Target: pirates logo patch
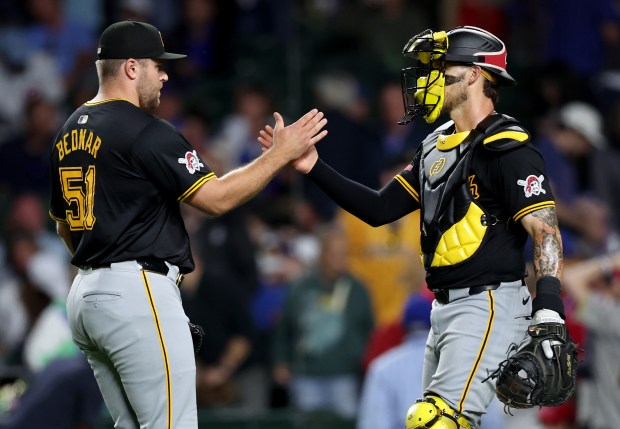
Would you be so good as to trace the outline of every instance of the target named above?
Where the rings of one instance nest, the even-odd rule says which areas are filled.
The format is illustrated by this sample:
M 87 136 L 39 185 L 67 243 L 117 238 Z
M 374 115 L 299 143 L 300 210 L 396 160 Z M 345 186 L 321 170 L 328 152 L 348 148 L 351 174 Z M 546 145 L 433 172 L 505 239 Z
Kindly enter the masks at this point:
M 517 183 L 519 186 L 523 186 L 526 199 L 534 195 L 546 194 L 546 192 L 542 186 L 542 182 L 545 180 L 543 175 L 538 176 L 534 175 L 530 175 L 524 180 L 518 180 Z
M 178 158 L 178 164 L 185 164 L 187 169 L 190 174 L 194 174 L 196 171 L 200 171 L 200 168 L 205 166 L 200 161 L 195 149 L 191 152 L 187 151 L 184 158 Z

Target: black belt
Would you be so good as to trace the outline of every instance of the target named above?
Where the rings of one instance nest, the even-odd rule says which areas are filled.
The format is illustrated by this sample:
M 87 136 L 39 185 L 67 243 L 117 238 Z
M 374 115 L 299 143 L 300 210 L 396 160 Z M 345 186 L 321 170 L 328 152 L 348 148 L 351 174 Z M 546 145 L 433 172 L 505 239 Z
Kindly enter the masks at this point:
M 468 295 L 470 296 L 478 294 L 486 291 L 499 289 L 501 283 L 496 284 L 477 286 L 473 286 L 468 288 Z M 449 301 L 450 303 L 449 292 L 450 289 L 435 289 L 433 291 L 435 298 L 438 302 L 442 304 L 447 304 Z
M 155 260 L 157 259 L 149 260 L 139 259 L 135 261 L 140 266 L 142 270 L 149 271 L 164 275 L 168 275 L 169 268 L 163 260 Z M 80 267 L 83 269 L 93 269 L 110 268 L 112 264 L 97 264 L 93 265 Z

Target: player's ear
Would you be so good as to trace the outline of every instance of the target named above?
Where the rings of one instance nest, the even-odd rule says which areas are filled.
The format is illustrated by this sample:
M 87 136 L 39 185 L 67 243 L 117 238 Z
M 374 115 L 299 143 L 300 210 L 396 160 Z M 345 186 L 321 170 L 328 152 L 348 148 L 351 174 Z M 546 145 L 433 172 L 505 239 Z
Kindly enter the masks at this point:
M 124 66 L 124 71 L 128 78 L 132 80 L 136 79 L 139 73 L 138 71 L 139 67 L 139 63 L 136 59 L 130 58 L 125 61 Z
M 474 65 L 469 68 L 468 80 L 468 84 L 472 84 L 478 80 L 479 79 L 484 79 L 484 77 L 481 72 L 481 68 L 477 66 Z

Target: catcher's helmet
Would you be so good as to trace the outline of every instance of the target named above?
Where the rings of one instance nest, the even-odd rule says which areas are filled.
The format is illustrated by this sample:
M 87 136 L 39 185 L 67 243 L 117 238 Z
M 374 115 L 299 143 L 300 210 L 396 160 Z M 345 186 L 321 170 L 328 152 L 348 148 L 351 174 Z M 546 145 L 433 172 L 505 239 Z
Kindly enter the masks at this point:
M 494 35 L 480 28 L 471 26 L 461 26 L 447 32 L 434 32 L 428 29 L 411 38 L 403 49 L 404 56 L 418 61 L 414 67 L 403 68 L 401 73 L 405 108 L 405 114 L 399 123 L 404 125 L 417 117 L 422 116 L 430 123 L 436 119 L 440 112 L 443 105 L 443 93 L 446 63 L 473 64 L 478 66 L 488 72 L 485 76 L 496 85 L 501 86 L 515 85 L 516 81 L 506 71 L 506 59 L 507 55 L 504 43 Z
M 507 60 L 507 54 L 505 45 L 501 40 L 492 34 L 480 28 L 471 26 L 462 26 L 447 32 L 448 40 L 448 48 L 445 57 L 445 62 L 453 62 L 474 64 L 494 74 L 498 80 L 497 84 L 506 86 L 515 85 L 516 81 L 506 72 Z

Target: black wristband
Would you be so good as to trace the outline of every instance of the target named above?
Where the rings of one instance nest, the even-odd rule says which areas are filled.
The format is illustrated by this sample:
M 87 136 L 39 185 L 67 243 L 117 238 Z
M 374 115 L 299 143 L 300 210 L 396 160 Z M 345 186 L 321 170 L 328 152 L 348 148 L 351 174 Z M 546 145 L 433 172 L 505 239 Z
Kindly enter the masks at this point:
M 532 317 L 539 309 L 548 309 L 559 313 L 562 318 L 565 319 L 564 304 L 560 297 L 561 289 L 561 284 L 559 279 L 553 276 L 543 276 L 536 281 L 536 296 L 533 301 L 532 306 Z

